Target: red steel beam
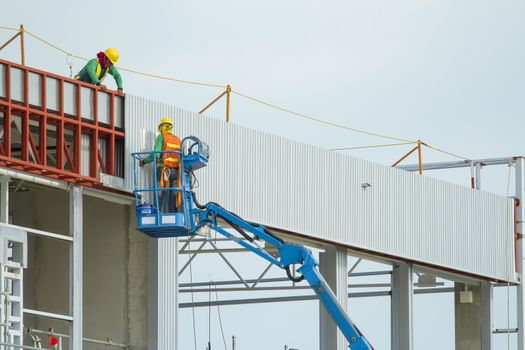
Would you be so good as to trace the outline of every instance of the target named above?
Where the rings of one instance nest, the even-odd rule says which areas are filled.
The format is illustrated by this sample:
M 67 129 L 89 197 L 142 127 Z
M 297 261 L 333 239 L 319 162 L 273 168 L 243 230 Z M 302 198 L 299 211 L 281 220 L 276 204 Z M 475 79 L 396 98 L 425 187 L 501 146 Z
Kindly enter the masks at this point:
M 11 157 L 11 109 L 9 105 L 8 105 L 4 114 L 4 151 L 3 155 L 7 157 Z M 11 67 L 8 63 L 6 66 L 6 75 L 5 79 L 6 87 L 6 97 L 7 101 L 11 102 Z
M 107 174 L 106 168 L 103 159 L 102 154 L 100 150 L 101 149 L 97 149 L 97 153 L 98 161 L 100 165 L 101 169 L 103 173 Z
M 98 135 L 98 94 L 96 89 L 93 93 L 93 99 L 94 111 L 93 109 L 94 123 L 95 127 L 92 131 L 90 147 L 90 177 L 98 177 L 98 162 L 102 160 L 101 154 L 99 158 Z
M 47 112 L 47 92 L 46 87 L 47 89 L 46 82 L 47 76 L 42 74 L 42 84 L 41 88 L 42 92 L 42 109 L 44 112 L 41 117 L 39 121 L 39 136 L 40 158 L 40 164 L 46 166 L 47 164 L 47 118 L 45 112 Z
M 115 170 L 115 134 L 111 133 L 107 142 L 106 147 L 106 156 L 107 168 L 108 174 L 114 176 Z M 115 131 L 115 115 L 114 111 L 115 101 L 115 95 L 110 94 L 110 127 L 112 131 Z
M 81 162 L 81 137 L 82 129 L 79 123 L 74 130 L 74 147 L 73 151 L 74 155 L 74 161 L 76 165 L 73 171 L 80 174 L 81 170 L 80 168 Z M 76 118 L 80 123 L 81 119 L 81 86 L 77 84 L 76 89 L 76 97 L 75 95 L 76 103 Z
M 31 132 L 28 129 L 29 142 L 32 152 L 35 158 L 36 163 L 41 164 L 40 159 L 39 153 L 37 147 L 36 147 L 34 139 Z M 22 153 L 23 151 L 23 146 L 22 148 Z
M 28 161 L 29 155 L 29 151 L 28 147 L 29 143 L 29 111 L 27 110 L 29 107 L 29 89 L 28 84 L 29 86 L 28 77 L 29 73 L 27 69 L 23 69 L 23 99 L 24 105 L 26 109 L 23 114 L 21 118 L 22 121 L 21 126 L 22 130 L 21 131 L 21 138 L 22 148 L 21 157 L 23 161 Z
M 65 142 L 63 144 L 63 152 L 65 155 L 68 163 L 70 167 L 71 171 L 75 171 L 75 167 L 69 151 L 69 148 Z
M 64 144 L 65 146 L 64 137 L 64 81 L 60 80 L 59 83 L 59 108 L 60 118 L 57 122 L 56 127 L 56 143 L 57 147 L 56 158 L 56 163 L 58 170 L 64 170 Z

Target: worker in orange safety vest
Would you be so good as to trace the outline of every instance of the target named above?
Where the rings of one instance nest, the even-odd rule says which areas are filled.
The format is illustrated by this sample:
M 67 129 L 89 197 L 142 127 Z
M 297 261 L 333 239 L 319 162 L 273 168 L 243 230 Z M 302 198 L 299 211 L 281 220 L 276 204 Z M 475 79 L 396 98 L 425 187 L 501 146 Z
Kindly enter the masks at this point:
M 172 120 L 168 118 L 163 118 L 159 124 L 158 129 L 159 134 L 156 139 L 154 152 L 166 152 L 161 154 L 156 154 L 157 164 L 157 178 L 160 195 L 159 196 L 159 208 L 162 213 L 172 213 L 179 209 L 181 200 L 181 195 L 180 191 L 170 190 L 163 190 L 166 188 L 180 187 L 179 168 L 179 154 L 174 152 L 181 152 L 181 139 L 173 134 L 173 124 Z M 142 167 L 146 164 L 153 162 L 154 157 L 151 153 L 149 156 L 139 161 L 139 166 Z M 174 195 L 177 191 L 177 196 Z

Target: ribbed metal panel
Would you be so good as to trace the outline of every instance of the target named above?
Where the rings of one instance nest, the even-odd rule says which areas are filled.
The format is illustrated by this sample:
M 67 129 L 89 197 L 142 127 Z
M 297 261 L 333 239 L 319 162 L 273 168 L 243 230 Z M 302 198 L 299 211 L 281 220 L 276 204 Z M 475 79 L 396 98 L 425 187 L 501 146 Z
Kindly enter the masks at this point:
M 89 135 L 87 135 L 83 134 L 81 138 L 81 150 L 80 154 L 81 160 L 80 165 L 81 163 L 80 171 L 81 169 L 81 175 L 88 176 L 89 176 L 90 170 L 90 149 L 91 139 Z
M 18 68 L 11 67 L 10 71 L 11 77 L 11 98 L 15 101 L 23 103 L 24 102 L 23 82 L 24 78 L 24 74 L 22 70 Z
M 32 106 L 42 107 L 42 99 L 41 88 L 43 79 L 42 75 L 33 73 L 34 72 L 29 72 L 28 79 L 29 87 L 28 91 L 29 97 L 29 102 Z
M 2 64 L 0 64 L 0 97 L 6 98 L 6 85 L 5 81 L 6 77 L 6 72 L 7 68 L 6 65 Z
M 175 122 L 175 132 L 179 135 L 196 135 L 210 145 L 211 155 L 209 166 L 198 172 L 200 187 L 197 191 L 200 202 L 216 201 L 247 219 L 285 230 L 353 247 L 442 267 L 503 280 L 515 280 L 514 271 L 512 200 L 497 195 L 473 190 L 468 188 L 333 152 L 203 116 L 127 94 L 126 101 L 126 154 L 152 148 L 152 138 L 147 137 L 147 131 L 154 131 L 161 118 L 172 117 Z M 133 178 L 131 156 L 126 161 L 126 186 L 131 190 Z M 362 183 L 369 183 L 371 187 L 363 188 Z M 142 181 L 152 181 L 146 175 Z

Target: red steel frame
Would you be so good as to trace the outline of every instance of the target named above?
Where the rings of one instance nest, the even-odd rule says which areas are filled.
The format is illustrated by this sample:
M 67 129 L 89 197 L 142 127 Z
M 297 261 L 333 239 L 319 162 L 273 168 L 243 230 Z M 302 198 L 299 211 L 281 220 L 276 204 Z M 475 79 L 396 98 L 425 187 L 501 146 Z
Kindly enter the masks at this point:
M 6 167 L 49 177 L 87 186 L 100 186 L 99 167 L 102 172 L 109 175 L 115 175 L 115 146 L 117 141 L 124 140 L 124 131 L 116 128 L 114 110 L 116 92 L 110 90 L 104 91 L 109 95 L 110 103 L 110 125 L 98 124 L 98 95 L 96 86 L 65 77 L 0 59 L 0 64 L 7 66 L 4 84 L 6 92 L 4 98 L 0 96 L 0 112 L 4 113 L 3 134 L 0 143 L 0 166 Z M 55 78 L 59 84 L 59 105 L 58 112 L 49 112 L 46 105 L 46 77 Z M 41 93 L 42 107 L 36 107 L 29 104 L 29 73 L 34 73 L 41 76 Z M 11 67 L 21 69 L 23 73 L 23 103 L 13 101 L 11 91 Z M 93 121 L 81 117 L 81 86 L 94 90 L 93 109 Z M 64 110 L 64 85 L 65 81 L 75 85 L 76 92 L 75 97 L 76 111 L 74 116 L 66 116 Z M 50 166 L 47 162 L 47 125 L 56 126 L 56 166 Z M 21 118 L 21 142 L 20 157 L 13 157 L 11 124 L 14 116 Z M 89 175 L 82 175 L 80 170 L 81 160 L 81 145 L 82 135 L 89 135 L 90 139 L 89 162 Z M 39 141 L 37 145 L 29 127 L 31 121 L 38 121 L 38 129 Z M 73 130 L 73 152 L 69 151 L 65 138 L 65 130 Z M 106 158 L 104 162 L 98 140 L 102 138 L 106 140 Z M 34 155 L 34 160 L 29 158 L 29 149 Z M 65 161 L 71 170 L 64 169 Z

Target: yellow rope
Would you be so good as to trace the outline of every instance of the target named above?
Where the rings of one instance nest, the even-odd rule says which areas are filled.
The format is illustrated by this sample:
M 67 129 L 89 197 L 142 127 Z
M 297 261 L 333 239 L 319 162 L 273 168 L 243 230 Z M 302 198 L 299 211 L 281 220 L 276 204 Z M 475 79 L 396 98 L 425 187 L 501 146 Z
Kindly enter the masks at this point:
M 465 160 L 471 160 L 471 159 L 455 154 L 438 148 L 430 145 L 426 143 L 422 142 L 422 145 L 434 150 L 451 156 L 454 157 Z
M 3 26 L 0 26 L 0 29 L 2 29 L 14 31 L 18 31 L 20 30 L 19 28 L 15 28 Z
M 364 149 L 373 148 L 377 148 L 395 146 L 399 146 L 403 145 L 414 144 L 418 142 L 404 142 L 402 143 L 382 144 L 377 145 L 359 146 L 353 147 L 337 148 L 333 148 L 328 150 L 331 151 L 338 151 L 353 150 Z
M 67 55 L 75 58 L 87 61 L 89 59 L 75 55 L 61 48 L 42 38 L 25 29 L 25 32 L 34 38 L 55 49 Z
M 397 141 L 401 141 L 401 143 L 342 148 L 336 149 L 331 149 L 331 151 L 359 149 L 398 146 L 416 143 L 418 142 L 409 140 L 354 128 L 332 122 L 315 117 L 293 111 L 261 100 L 242 93 L 241 92 L 232 90 L 233 93 L 244 98 L 283 112 L 299 117 L 334 127 L 371 136 L 379 137 Z M 215 84 L 192 81 L 137 71 L 128 68 L 118 67 L 120 70 L 139 75 L 165 80 L 194 85 L 219 88 L 226 88 L 226 85 Z M 87 61 L 90 59 L 84 57 L 78 56 L 63 49 L 25 29 L 24 30 L 27 34 L 47 45 L 59 51 L 68 56 L 82 60 Z M 424 145 L 439 152 L 461 159 L 467 160 L 469 159 L 447 151 L 438 148 L 425 143 L 421 143 Z M 0 26 L 0 29 L 19 31 L 19 29 L 10 27 Z
M 147 73 L 142 72 L 130 69 L 117 66 L 119 70 L 120 70 L 144 76 L 151 77 L 164 80 L 173 81 L 181 83 L 202 86 L 220 88 L 226 88 L 226 85 L 199 82 L 187 80 L 177 79 L 178 78 L 169 77 Z
M 389 136 L 378 133 L 366 131 L 349 127 L 339 124 L 321 119 L 316 117 L 310 116 L 277 106 L 273 104 L 255 98 L 244 94 L 237 91 L 232 90 L 233 93 L 240 96 L 253 101 L 264 105 L 271 108 L 278 110 L 303 118 L 324 124 L 354 132 L 360 133 L 372 136 L 384 138 L 409 143 L 415 143 L 415 141 L 394 137 Z

